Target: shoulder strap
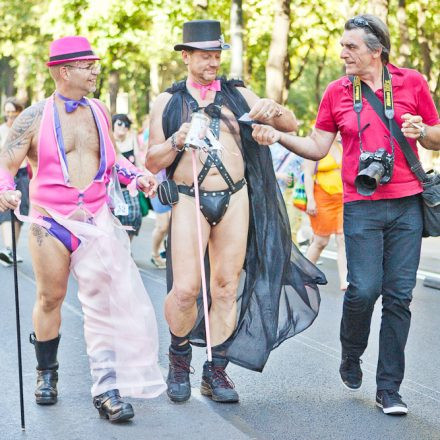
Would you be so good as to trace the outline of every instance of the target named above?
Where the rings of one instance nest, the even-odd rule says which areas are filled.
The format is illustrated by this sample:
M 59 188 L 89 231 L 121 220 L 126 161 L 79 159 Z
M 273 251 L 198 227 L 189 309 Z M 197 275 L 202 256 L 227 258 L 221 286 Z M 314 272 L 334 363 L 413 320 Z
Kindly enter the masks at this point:
M 400 148 L 403 152 L 411 170 L 421 182 L 425 182 L 428 178 L 423 168 L 421 163 L 415 154 L 412 148 L 403 134 L 395 119 L 391 119 L 390 122 L 392 126 L 395 138 L 398 142 Z M 383 104 L 369 86 L 363 82 L 361 82 L 362 92 L 376 113 L 381 119 L 386 126 L 388 126 L 389 121 L 385 116 Z

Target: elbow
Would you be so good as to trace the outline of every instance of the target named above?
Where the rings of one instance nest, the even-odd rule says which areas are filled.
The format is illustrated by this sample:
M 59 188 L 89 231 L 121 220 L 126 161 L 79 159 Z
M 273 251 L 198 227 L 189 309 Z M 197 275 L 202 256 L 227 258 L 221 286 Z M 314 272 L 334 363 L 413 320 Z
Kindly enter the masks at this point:
M 146 155 L 145 162 L 145 168 L 151 172 L 153 174 L 157 174 L 160 170 L 155 163 L 151 153 L 148 151 Z

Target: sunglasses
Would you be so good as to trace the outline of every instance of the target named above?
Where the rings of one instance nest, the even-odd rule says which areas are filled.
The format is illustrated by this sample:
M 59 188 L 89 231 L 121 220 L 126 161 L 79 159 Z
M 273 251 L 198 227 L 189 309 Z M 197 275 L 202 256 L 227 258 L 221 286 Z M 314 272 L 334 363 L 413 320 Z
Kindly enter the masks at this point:
M 374 35 L 378 38 L 377 32 L 375 30 L 370 24 L 367 20 L 361 17 L 357 17 L 359 18 L 354 18 L 349 20 L 349 23 L 352 24 L 357 27 L 366 28 L 366 27 L 370 29 L 373 34 Z
M 128 124 L 128 123 L 121 120 L 117 120 L 116 122 L 115 120 L 115 126 L 121 127 L 123 126 L 127 128 L 130 128 L 130 124 Z
M 84 70 L 88 71 L 92 73 L 96 73 L 97 74 L 101 72 L 102 68 L 100 64 L 98 63 L 96 63 L 86 67 L 81 66 L 71 65 L 66 64 L 65 67 L 67 67 L 80 70 Z

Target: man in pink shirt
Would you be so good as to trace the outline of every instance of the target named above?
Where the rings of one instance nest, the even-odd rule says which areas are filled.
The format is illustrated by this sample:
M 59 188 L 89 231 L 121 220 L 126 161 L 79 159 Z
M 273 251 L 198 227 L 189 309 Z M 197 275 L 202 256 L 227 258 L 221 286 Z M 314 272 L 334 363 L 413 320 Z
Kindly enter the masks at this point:
M 399 68 L 389 63 L 390 37 L 386 25 L 377 17 L 370 15 L 359 15 L 347 21 L 341 41 L 341 57 L 345 64 L 346 76 L 330 83 L 322 99 L 313 133 L 308 137 L 302 138 L 279 132 L 268 126 L 255 126 L 253 136 L 260 143 L 270 144 L 277 141 L 297 154 L 316 161 L 326 155 L 338 131 L 342 134 L 343 150 L 342 176 L 344 187 L 344 229 L 347 257 L 349 286 L 345 294 L 340 336 L 342 347 L 341 378 L 345 386 L 352 390 L 358 390 L 362 383 L 360 358 L 367 346 L 372 314 L 376 300 L 381 294 L 383 306 L 376 381 L 377 385 L 376 403 L 387 414 L 406 414 L 408 409 L 398 392 L 404 375 L 404 350 L 410 326 L 410 304 L 420 257 L 423 222 L 420 195 L 422 188 L 416 176 L 411 170 L 396 140 L 391 138 L 389 130 L 366 99 L 353 91 L 358 79 L 370 87 L 391 117 L 395 119 L 416 154 L 416 141 L 429 150 L 440 149 L 440 120 L 424 77 L 414 70 Z M 384 100 L 384 89 L 389 99 Z M 374 171 L 381 167 L 380 174 Z
M 26 156 L 34 172 L 29 191 L 33 210 L 30 218 L 17 217 L 31 222 L 29 244 L 37 286 L 36 300 L 33 312 L 34 333 L 30 334 L 37 358 L 37 386 L 35 392 L 36 404 L 51 405 L 57 402 L 58 361 L 57 352 L 60 339 L 61 307 L 65 296 L 69 274 L 73 274 L 78 283 L 78 294 L 84 313 L 84 331 L 93 383 L 92 390 L 93 402 L 100 415 L 114 422 L 126 421 L 134 416 L 132 405 L 122 401 L 120 396 L 155 397 L 164 390 L 164 381 L 157 362 L 158 342 L 155 314 L 137 269 L 131 257 L 128 237 L 123 227 L 110 212 L 110 197 L 116 210 L 123 210 L 123 200 L 115 189 L 119 180 L 134 192 L 137 188 L 152 197 L 157 183 L 150 173 L 142 173 L 128 161 L 116 156 L 108 111 L 101 101 L 84 97 L 95 91 L 100 67 L 87 39 L 79 36 L 61 38 L 51 44 L 48 66 L 56 87 L 54 94 L 24 111 L 15 121 L 8 136 L 4 152 L 0 156 L 0 212 L 13 208 L 17 214 L 21 193 L 15 189 L 13 176 Z

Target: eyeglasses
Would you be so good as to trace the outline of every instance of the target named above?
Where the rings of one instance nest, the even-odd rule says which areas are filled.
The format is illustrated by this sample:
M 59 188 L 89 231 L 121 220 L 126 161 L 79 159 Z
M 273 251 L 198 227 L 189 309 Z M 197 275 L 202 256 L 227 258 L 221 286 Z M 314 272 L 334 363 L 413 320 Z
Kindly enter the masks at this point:
M 363 28 L 368 27 L 375 36 L 378 37 L 378 36 L 375 30 L 370 24 L 367 20 L 361 17 L 357 17 L 349 20 L 349 23 L 354 25 L 354 26 Z
M 127 128 L 130 128 L 130 124 L 128 124 L 128 123 L 121 120 L 116 120 L 115 123 L 116 126 L 121 127 L 123 126 Z
M 86 70 L 92 73 L 97 73 L 97 74 L 101 72 L 101 65 L 99 64 L 94 64 L 87 67 L 76 66 L 72 65 L 67 65 L 66 63 L 65 67 L 68 67 L 81 70 Z

